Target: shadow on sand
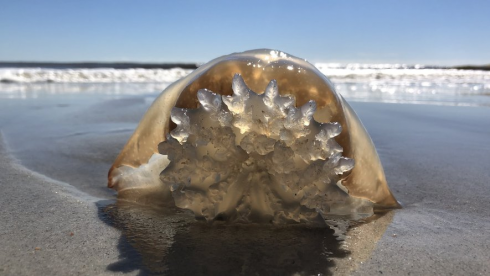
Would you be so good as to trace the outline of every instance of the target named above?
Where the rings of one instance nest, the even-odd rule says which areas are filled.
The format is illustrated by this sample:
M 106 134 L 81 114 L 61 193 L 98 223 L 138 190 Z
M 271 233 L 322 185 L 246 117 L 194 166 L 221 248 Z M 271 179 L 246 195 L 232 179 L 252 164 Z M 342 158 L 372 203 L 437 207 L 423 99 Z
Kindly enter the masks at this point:
M 170 209 L 156 209 L 120 201 L 102 201 L 98 203 L 99 219 L 122 232 L 119 242 L 120 261 L 109 265 L 107 269 L 114 272 L 128 272 L 139 270 L 141 275 L 331 275 L 335 266 L 335 260 L 348 258 L 351 253 L 342 246 L 343 241 L 335 235 L 333 230 L 324 226 L 288 225 L 230 224 L 222 222 L 209 223 L 195 220 L 192 214 L 180 210 Z

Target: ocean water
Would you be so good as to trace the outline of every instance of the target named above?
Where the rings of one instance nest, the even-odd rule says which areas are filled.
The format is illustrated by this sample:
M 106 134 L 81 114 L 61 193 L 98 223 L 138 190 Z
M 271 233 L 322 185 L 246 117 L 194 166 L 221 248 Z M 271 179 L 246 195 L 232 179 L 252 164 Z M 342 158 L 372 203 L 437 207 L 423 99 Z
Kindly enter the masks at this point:
M 410 66 L 399 64 L 349 64 L 345 65 L 328 63 L 320 63 L 315 66 L 332 81 L 337 91 L 349 101 L 425 104 L 463 106 L 490 106 L 490 71 L 447 69 L 420 65 Z M 68 94 L 73 95 L 77 94 L 92 95 L 99 94 L 116 96 L 130 95 L 155 94 L 159 92 L 172 82 L 190 73 L 193 70 L 176 68 L 170 69 L 148 69 L 136 68 L 118 69 L 104 68 L 82 69 L 67 68 L 61 69 L 35 68 L 0 68 L 0 98 L 17 98 L 22 99 L 39 97 L 43 94 Z

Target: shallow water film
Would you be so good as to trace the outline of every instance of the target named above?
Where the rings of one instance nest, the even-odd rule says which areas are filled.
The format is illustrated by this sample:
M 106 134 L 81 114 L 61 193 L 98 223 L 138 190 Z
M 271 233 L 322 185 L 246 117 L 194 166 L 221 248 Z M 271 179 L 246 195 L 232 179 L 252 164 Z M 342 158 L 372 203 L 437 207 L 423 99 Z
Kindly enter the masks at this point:
M 362 242 L 354 244 L 345 240 L 345 230 L 361 226 L 362 222 L 349 226 L 343 224 L 344 230 L 335 231 L 325 226 L 298 224 L 294 225 L 248 224 L 217 222 L 211 224 L 203 221 L 196 221 L 193 214 L 176 208 L 155 208 L 122 201 L 118 201 L 108 205 L 101 203 L 99 210 L 99 217 L 108 224 L 123 231 L 119 242 L 120 261 L 109 265 L 108 270 L 116 272 L 128 272 L 140 269 L 140 274 L 163 275 L 328 275 L 345 272 L 353 268 L 355 263 L 363 260 L 366 256 L 356 253 L 357 248 L 371 248 L 382 234 L 366 228 L 360 238 Z M 376 215 L 372 220 L 381 215 Z

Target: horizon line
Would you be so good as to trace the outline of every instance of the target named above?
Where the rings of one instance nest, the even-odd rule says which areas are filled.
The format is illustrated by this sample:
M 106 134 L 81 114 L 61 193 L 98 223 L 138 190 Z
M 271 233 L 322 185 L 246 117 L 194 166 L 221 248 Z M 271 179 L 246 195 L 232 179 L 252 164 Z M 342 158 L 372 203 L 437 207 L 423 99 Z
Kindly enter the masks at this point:
M 200 62 L 149 62 L 127 61 L 48 61 L 0 61 L 0 68 L 13 67 L 33 68 L 36 67 L 57 69 L 74 68 L 85 68 L 89 69 L 100 68 L 128 69 L 132 68 L 155 69 L 170 69 L 174 68 L 191 69 L 196 69 L 204 63 Z M 431 68 L 452 69 L 483 70 L 487 71 L 490 70 L 490 63 L 484 64 L 470 64 L 448 65 L 438 65 L 415 63 L 389 63 L 385 62 L 373 63 L 351 62 L 344 63 L 342 62 L 317 62 L 311 64 L 340 64 L 344 65 L 355 64 L 367 64 L 371 65 L 380 64 L 400 64 L 412 66 L 421 65 Z

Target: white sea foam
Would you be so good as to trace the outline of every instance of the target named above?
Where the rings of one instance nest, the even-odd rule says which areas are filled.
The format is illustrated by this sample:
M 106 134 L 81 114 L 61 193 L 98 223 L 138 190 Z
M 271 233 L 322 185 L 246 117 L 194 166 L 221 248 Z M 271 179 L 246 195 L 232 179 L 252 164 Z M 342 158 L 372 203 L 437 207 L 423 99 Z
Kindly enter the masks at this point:
M 490 71 L 449 69 L 428 67 L 423 65 L 389 64 L 354 64 L 318 63 L 314 65 L 333 82 L 337 91 L 351 101 L 397 102 L 408 103 L 421 103 L 459 105 L 490 105 Z M 0 96 L 6 97 L 23 98 L 37 90 L 48 91 L 52 94 L 75 93 L 99 93 L 104 90 L 108 94 L 140 94 L 161 91 L 169 84 L 189 74 L 192 70 L 176 68 L 170 69 L 144 69 L 140 68 L 126 69 L 99 68 L 95 69 L 59 69 L 37 68 L 0 68 Z M 116 90 L 105 87 L 101 90 L 101 86 L 113 85 Z M 47 88 L 46 84 L 53 84 Z
M 136 83 L 153 82 L 172 82 L 190 73 L 192 70 L 179 68 L 165 69 L 144 69 L 140 68 L 122 69 L 105 68 L 89 69 L 60 69 L 38 68 L 0 68 L 0 82 L 7 83 L 41 83 L 45 82 L 54 83 L 128 83 L 132 82 Z M 490 86 L 490 71 L 446 69 L 426 68 L 422 65 L 388 64 L 351 64 L 343 65 L 335 63 L 318 63 L 314 65 L 324 74 L 337 82 L 348 81 L 416 81 L 461 83 L 482 83 Z
M 56 83 L 134 83 L 157 82 L 172 82 L 185 76 L 193 71 L 179 68 L 165 69 L 144 69 L 140 68 L 122 69 L 105 68 L 89 69 L 58 69 L 36 68 L 0 68 L 0 81 L 10 83 L 41 83 L 45 82 Z
M 333 82 L 336 90 L 346 98 L 352 101 L 406 103 L 473 106 L 480 105 L 490 105 L 490 71 L 431 68 L 421 65 L 389 64 L 352 64 L 344 65 L 329 63 L 320 63 L 314 65 Z
M 388 64 L 350 64 L 346 65 L 332 64 L 315 64 L 320 71 L 331 79 L 337 91 L 349 100 L 360 101 L 436 104 L 449 105 L 490 105 L 490 71 L 465 70 L 434 68 L 428 68 L 422 65 Z
M 409 87 L 411 83 L 416 82 L 425 88 L 434 84 L 438 85 L 443 84 L 479 84 L 480 88 L 490 89 L 490 71 L 470 70 L 444 69 L 427 69 L 422 66 L 414 66 L 410 67 L 396 64 L 389 66 L 388 64 L 372 65 L 362 65 L 356 64 L 339 67 L 334 64 L 315 64 L 318 69 L 336 83 L 357 82 L 376 84 L 391 83 Z

